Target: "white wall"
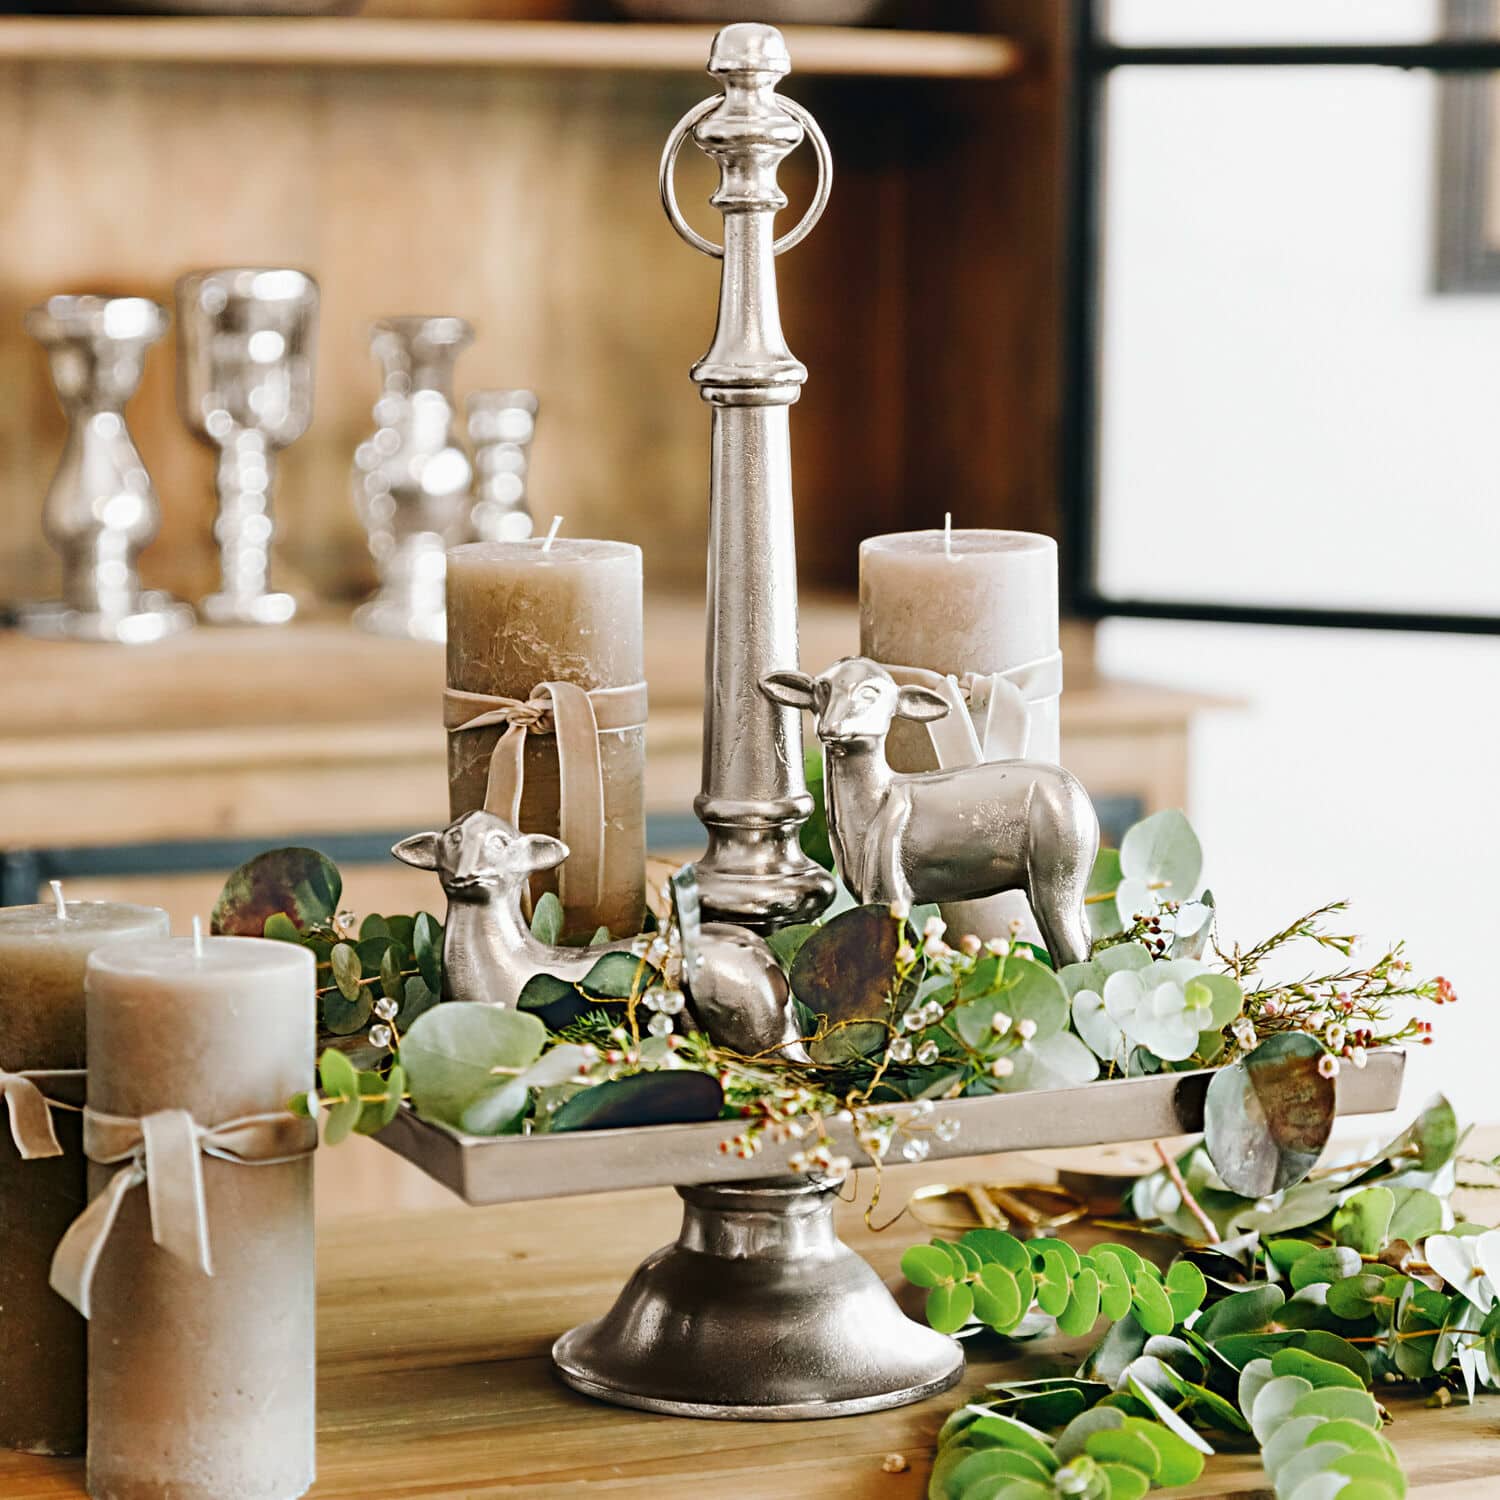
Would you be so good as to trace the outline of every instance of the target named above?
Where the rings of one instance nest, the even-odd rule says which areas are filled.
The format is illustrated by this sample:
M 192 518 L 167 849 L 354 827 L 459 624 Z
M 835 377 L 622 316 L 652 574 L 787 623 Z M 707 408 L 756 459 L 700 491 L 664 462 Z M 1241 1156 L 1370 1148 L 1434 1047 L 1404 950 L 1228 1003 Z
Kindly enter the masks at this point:
M 1435 297 L 1430 290 L 1435 101 L 1431 77 L 1367 70 L 1191 70 L 1130 70 L 1111 85 L 1104 317 L 1103 583 L 1121 595 L 1500 611 L 1500 297 Z M 1351 898 L 1353 927 L 1377 941 L 1404 935 L 1417 969 L 1450 977 L 1461 1004 L 1430 1012 L 1439 1040 L 1412 1056 L 1408 1104 L 1441 1085 L 1468 1116 L 1500 1121 L 1500 639 L 1117 621 L 1100 630 L 1104 669 L 1241 698 L 1244 709 L 1208 715 L 1195 732 L 1191 804 L 1227 936 L 1251 942 L 1328 898 Z M 1124 40 L 1389 39 L 1431 35 L 1435 9 L 1427 0 L 1206 6 L 1197 0 L 1123 0 L 1116 31 Z
M 1442 1087 L 1468 1119 L 1500 1120 L 1500 639 L 1358 633 L 1120 620 L 1100 627 L 1100 661 L 1105 671 L 1243 698 L 1246 708 L 1206 714 L 1194 731 L 1189 813 L 1204 842 L 1207 880 L 1216 894 L 1224 938 L 1252 943 L 1326 900 L 1347 897 L 1353 904 L 1350 927 L 1377 943 L 1404 936 L 1414 965 L 1424 974 L 1444 973 L 1459 990 L 1459 1004 L 1421 1011 L 1436 1024 L 1435 1044 L 1411 1054 L 1407 1105 Z

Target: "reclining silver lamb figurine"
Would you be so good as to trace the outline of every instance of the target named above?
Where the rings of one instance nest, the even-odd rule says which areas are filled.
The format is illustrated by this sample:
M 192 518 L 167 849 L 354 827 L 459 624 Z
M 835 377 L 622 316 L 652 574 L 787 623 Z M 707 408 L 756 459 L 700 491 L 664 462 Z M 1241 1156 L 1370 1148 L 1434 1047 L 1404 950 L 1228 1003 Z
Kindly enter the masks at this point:
M 824 785 L 830 841 L 841 878 L 859 901 L 959 902 L 1019 889 L 1026 894 L 1052 959 L 1059 967 L 1089 959 L 1091 949 L 1084 898 L 1100 840 L 1096 813 L 1082 783 L 1058 765 L 1026 760 L 1000 760 L 914 774 L 894 773 L 885 756 L 885 739 L 894 717 L 926 722 L 942 717 L 949 708 L 939 693 L 917 685 L 899 686 L 879 664 L 856 656 L 839 661 L 816 677 L 797 671 L 780 671 L 763 678 L 761 689 L 775 704 L 812 711 L 825 757 Z
M 630 937 L 584 948 L 543 943 L 530 931 L 521 900 L 531 874 L 556 868 L 569 856 L 566 844 L 548 835 L 518 833 L 508 821 L 483 809 L 463 814 L 444 830 L 418 833 L 395 844 L 392 855 L 411 866 L 436 872 L 448 901 L 444 930 L 442 999 L 515 1006 L 528 981 L 542 972 L 571 983 L 581 982 L 604 954 L 633 951 L 642 938 Z M 776 1051 L 796 1060 L 804 1060 L 785 974 L 768 944 L 744 928 L 722 923 L 696 923 L 696 905 L 684 934 L 682 986 L 697 1022 L 716 1044 L 750 1056 Z

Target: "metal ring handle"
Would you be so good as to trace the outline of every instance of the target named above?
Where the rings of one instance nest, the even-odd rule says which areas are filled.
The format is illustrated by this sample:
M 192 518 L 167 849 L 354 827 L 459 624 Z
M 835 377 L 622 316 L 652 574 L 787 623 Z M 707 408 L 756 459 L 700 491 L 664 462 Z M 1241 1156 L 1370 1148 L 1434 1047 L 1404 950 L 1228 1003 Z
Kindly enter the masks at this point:
M 673 129 L 664 147 L 659 169 L 659 189 L 662 203 L 670 224 L 685 242 L 709 257 L 722 259 L 724 250 L 691 227 L 682 216 L 675 193 L 674 170 L 676 159 L 688 134 L 695 125 L 723 102 L 723 94 L 708 97 L 688 111 Z M 816 225 L 826 208 L 831 191 L 832 159 L 828 143 L 816 121 L 806 109 L 791 99 L 778 96 L 777 103 L 802 126 L 815 151 L 818 164 L 818 184 L 812 201 L 797 226 L 773 242 L 773 254 L 779 256 L 799 244 Z

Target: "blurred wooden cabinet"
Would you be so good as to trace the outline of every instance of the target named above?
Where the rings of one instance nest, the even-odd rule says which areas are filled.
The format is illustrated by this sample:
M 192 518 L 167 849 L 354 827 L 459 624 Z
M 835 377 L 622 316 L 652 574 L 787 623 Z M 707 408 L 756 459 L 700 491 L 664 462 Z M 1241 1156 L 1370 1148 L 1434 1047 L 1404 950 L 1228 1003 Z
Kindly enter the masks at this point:
M 283 457 L 277 503 L 283 580 L 331 603 L 288 630 L 209 632 L 137 651 L 46 645 L 0 634 L 0 849 L 9 900 L 62 869 L 80 894 L 127 888 L 129 870 L 180 919 L 207 906 L 228 858 L 252 845 L 315 836 L 362 870 L 356 904 L 406 908 L 435 899 L 431 882 L 379 858 L 380 838 L 440 821 L 446 808 L 438 650 L 357 637 L 344 622 L 348 602 L 372 583 L 347 471 L 377 390 L 366 327 L 383 314 L 448 312 L 473 319 L 480 337 L 459 364 L 459 388 L 529 385 L 541 398 L 531 489 L 538 514 L 563 513 L 568 533 L 635 540 L 647 556 L 651 803 L 657 844 L 694 847 L 689 810 L 698 775 L 708 416 L 686 373 L 711 339 L 718 266 L 677 241 L 657 203 L 656 162 L 671 124 L 712 87 L 702 71 L 712 30 L 603 20 L 604 0 L 371 0 L 370 15 L 318 20 L 0 18 L 0 224 L 0 601 L 51 592 L 57 565 L 42 541 L 38 513 L 64 430 L 38 348 L 20 331 L 23 310 L 56 291 L 132 292 L 167 301 L 181 272 L 213 265 L 292 264 L 316 275 L 323 295 L 314 424 Z M 811 238 L 778 264 L 787 336 L 812 373 L 792 421 L 801 572 L 807 590 L 850 588 L 863 535 L 937 523 L 1057 530 L 1064 9 L 1048 0 L 889 0 L 875 29 L 788 28 L 795 71 L 784 87 L 823 123 L 837 163 L 830 210 Z M 1064 754 L 1108 809 L 1150 808 L 1183 799 L 1188 717 L 1201 700 L 1095 681 L 1086 633 L 1070 642 Z M 175 410 L 172 338 L 151 352 L 129 419 L 163 502 L 163 533 L 142 559 L 147 582 L 195 598 L 211 581 L 212 458 L 190 440 Z M 813 602 L 803 613 L 806 660 L 827 661 L 856 644 L 851 605 Z M 690 218 L 711 232 L 709 164 L 685 152 L 678 191 Z M 811 153 L 797 152 L 782 173 L 795 211 L 812 191 Z
M 54 585 L 57 564 L 40 537 L 39 507 L 64 431 L 39 350 L 20 330 L 23 310 L 55 291 L 127 291 L 167 301 L 181 272 L 212 265 L 288 264 L 313 272 L 323 290 L 314 425 L 282 458 L 277 505 L 283 576 L 326 598 L 348 599 L 370 586 L 370 559 L 349 499 L 349 466 L 378 389 L 365 331 L 379 315 L 448 312 L 473 319 L 480 337 L 459 363 L 459 388 L 530 385 L 543 403 L 531 474 L 538 513 L 564 513 L 568 532 L 640 542 L 653 587 L 697 587 L 705 554 L 706 413 L 686 375 L 711 338 L 718 268 L 675 238 L 656 199 L 657 159 L 670 125 L 713 86 L 703 73 L 711 27 L 433 19 L 424 0 L 384 0 L 377 14 L 312 20 L 0 18 L 0 226 L 0 600 L 35 596 Z M 815 234 L 779 263 L 787 336 L 812 373 L 793 423 L 802 567 L 810 583 L 849 586 L 860 536 L 927 522 L 1054 529 L 1060 201 L 1057 11 L 1051 0 L 891 0 L 881 17 L 942 30 L 788 28 L 794 68 L 785 91 L 813 108 L 832 142 L 837 167 L 831 207 Z M 211 581 L 212 456 L 190 440 L 175 410 L 172 336 L 151 352 L 129 419 L 163 502 L 163 532 L 142 560 L 147 582 L 196 598 Z M 690 218 L 712 230 L 710 164 L 685 152 L 679 189 Z M 811 194 L 813 162 L 804 149 L 782 173 L 795 209 Z M 438 13 L 517 11 L 494 0 L 444 0 Z

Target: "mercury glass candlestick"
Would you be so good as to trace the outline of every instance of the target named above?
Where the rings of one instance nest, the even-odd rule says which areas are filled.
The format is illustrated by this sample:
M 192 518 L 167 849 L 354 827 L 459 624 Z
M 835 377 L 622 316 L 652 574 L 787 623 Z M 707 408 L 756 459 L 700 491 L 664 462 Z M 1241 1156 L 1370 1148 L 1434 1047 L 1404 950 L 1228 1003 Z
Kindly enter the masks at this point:
M 1034 533 L 981 529 L 930 530 L 872 537 L 860 547 L 861 654 L 888 666 L 914 667 L 957 677 L 1014 674 L 1026 704 L 1027 738 L 1010 753 L 1049 763 L 1060 763 L 1059 700 L 1060 679 L 1057 545 L 1052 538 Z M 1012 920 L 1020 921 L 1031 941 L 1039 936 L 1024 896 L 1013 891 L 979 901 L 946 905 L 942 913 L 954 932 L 1004 937 Z M 924 726 L 897 721 L 886 743 L 891 768 L 903 772 L 929 770 L 937 763 Z
M 644 669 L 641 551 L 620 542 L 557 538 L 464 545 L 448 553 L 447 685 L 462 693 L 526 703 L 543 682 L 571 683 L 591 692 L 641 685 Z M 599 744 L 604 822 L 601 881 L 597 900 L 565 903 L 568 931 L 589 935 L 601 924 L 617 935 L 638 933 L 645 909 L 644 727 L 637 713 L 626 714 L 627 727 L 608 729 L 609 713 L 601 702 Z M 557 742 L 547 733 L 528 733 L 524 751 L 520 830 L 558 836 L 561 798 Z M 450 733 L 448 767 L 452 818 L 484 805 L 491 757 L 505 725 Z M 536 894 L 556 884 L 551 873 L 533 882 Z M 449 723 L 471 716 L 463 708 L 449 715 Z M 484 703 L 474 702 L 472 717 L 483 712 Z
M 314 1479 L 314 1278 L 312 1157 L 255 1166 L 206 1156 L 201 1164 L 212 1276 L 153 1243 L 148 1190 L 127 1192 L 94 1276 L 89 1347 L 88 1491 L 93 1500 L 295 1500 Z M 289 1098 L 313 1086 L 315 1049 L 314 963 L 311 953 L 289 944 L 252 938 L 207 938 L 198 953 L 191 938 L 109 945 L 96 951 L 87 966 L 88 1107 L 108 1115 L 140 1119 L 159 1111 L 186 1110 L 201 1128 L 261 1113 L 284 1112 Z M 96 1194 L 120 1168 L 94 1165 L 89 1169 Z
M 474 453 L 476 499 L 471 516 L 473 530 L 479 540 L 509 541 L 527 539 L 533 532 L 533 520 L 527 499 L 527 482 L 538 407 L 537 395 L 526 389 L 476 391 L 467 397 L 468 436 Z
M 377 431 L 356 450 L 353 481 L 355 506 L 366 529 L 380 580 L 379 590 L 354 613 L 356 626 L 382 636 L 442 641 L 445 628 L 444 585 L 446 549 L 468 539 L 473 470 L 459 434 L 452 387 L 455 361 L 474 339 L 473 328 L 461 318 L 443 317 L 395 317 L 375 324 L 370 346 L 384 368 L 383 390 L 373 410 Z
M 42 637 L 137 644 L 160 639 L 193 626 L 192 610 L 166 594 L 142 588 L 136 559 L 160 528 L 160 508 L 147 471 L 125 425 L 123 409 L 140 384 L 146 350 L 166 332 L 167 313 L 159 304 L 140 297 L 55 296 L 26 314 L 25 327 L 47 350 L 54 384 L 69 425 L 63 453 L 44 502 L 42 523 L 45 536 L 63 558 L 62 599 L 28 606 L 21 613 L 22 628 Z
M 77 1112 L 53 1110 L 53 1124 L 63 1156 L 22 1160 L 0 1112 L 0 1445 L 45 1455 L 82 1452 L 85 1438 L 86 1349 L 84 1320 L 47 1286 L 53 1248 L 87 1201 L 87 1177 Z M 85 1062 L 84 968 L 92 951 L 104 943 L 166 936 L 169 919 L 160 908 L 119 903 L 52 902 L 0 908 L 0 1069 L 10 1072 L 83 1069 Z
M 218 450 L 216 539 L 220 555 L 220 589 L 200 602 L 201 617 L 214 624 L 282 624 L 297 611 L 294 596 L 270 588 L 270 549 L 275 530 L 270 507 L 277 453 L 305 433 L 312 416 L 318 287 L 309 275 L 290 269 L 229 268 L 192 273 L 177 282 L 179 406 L 191 432 Z

